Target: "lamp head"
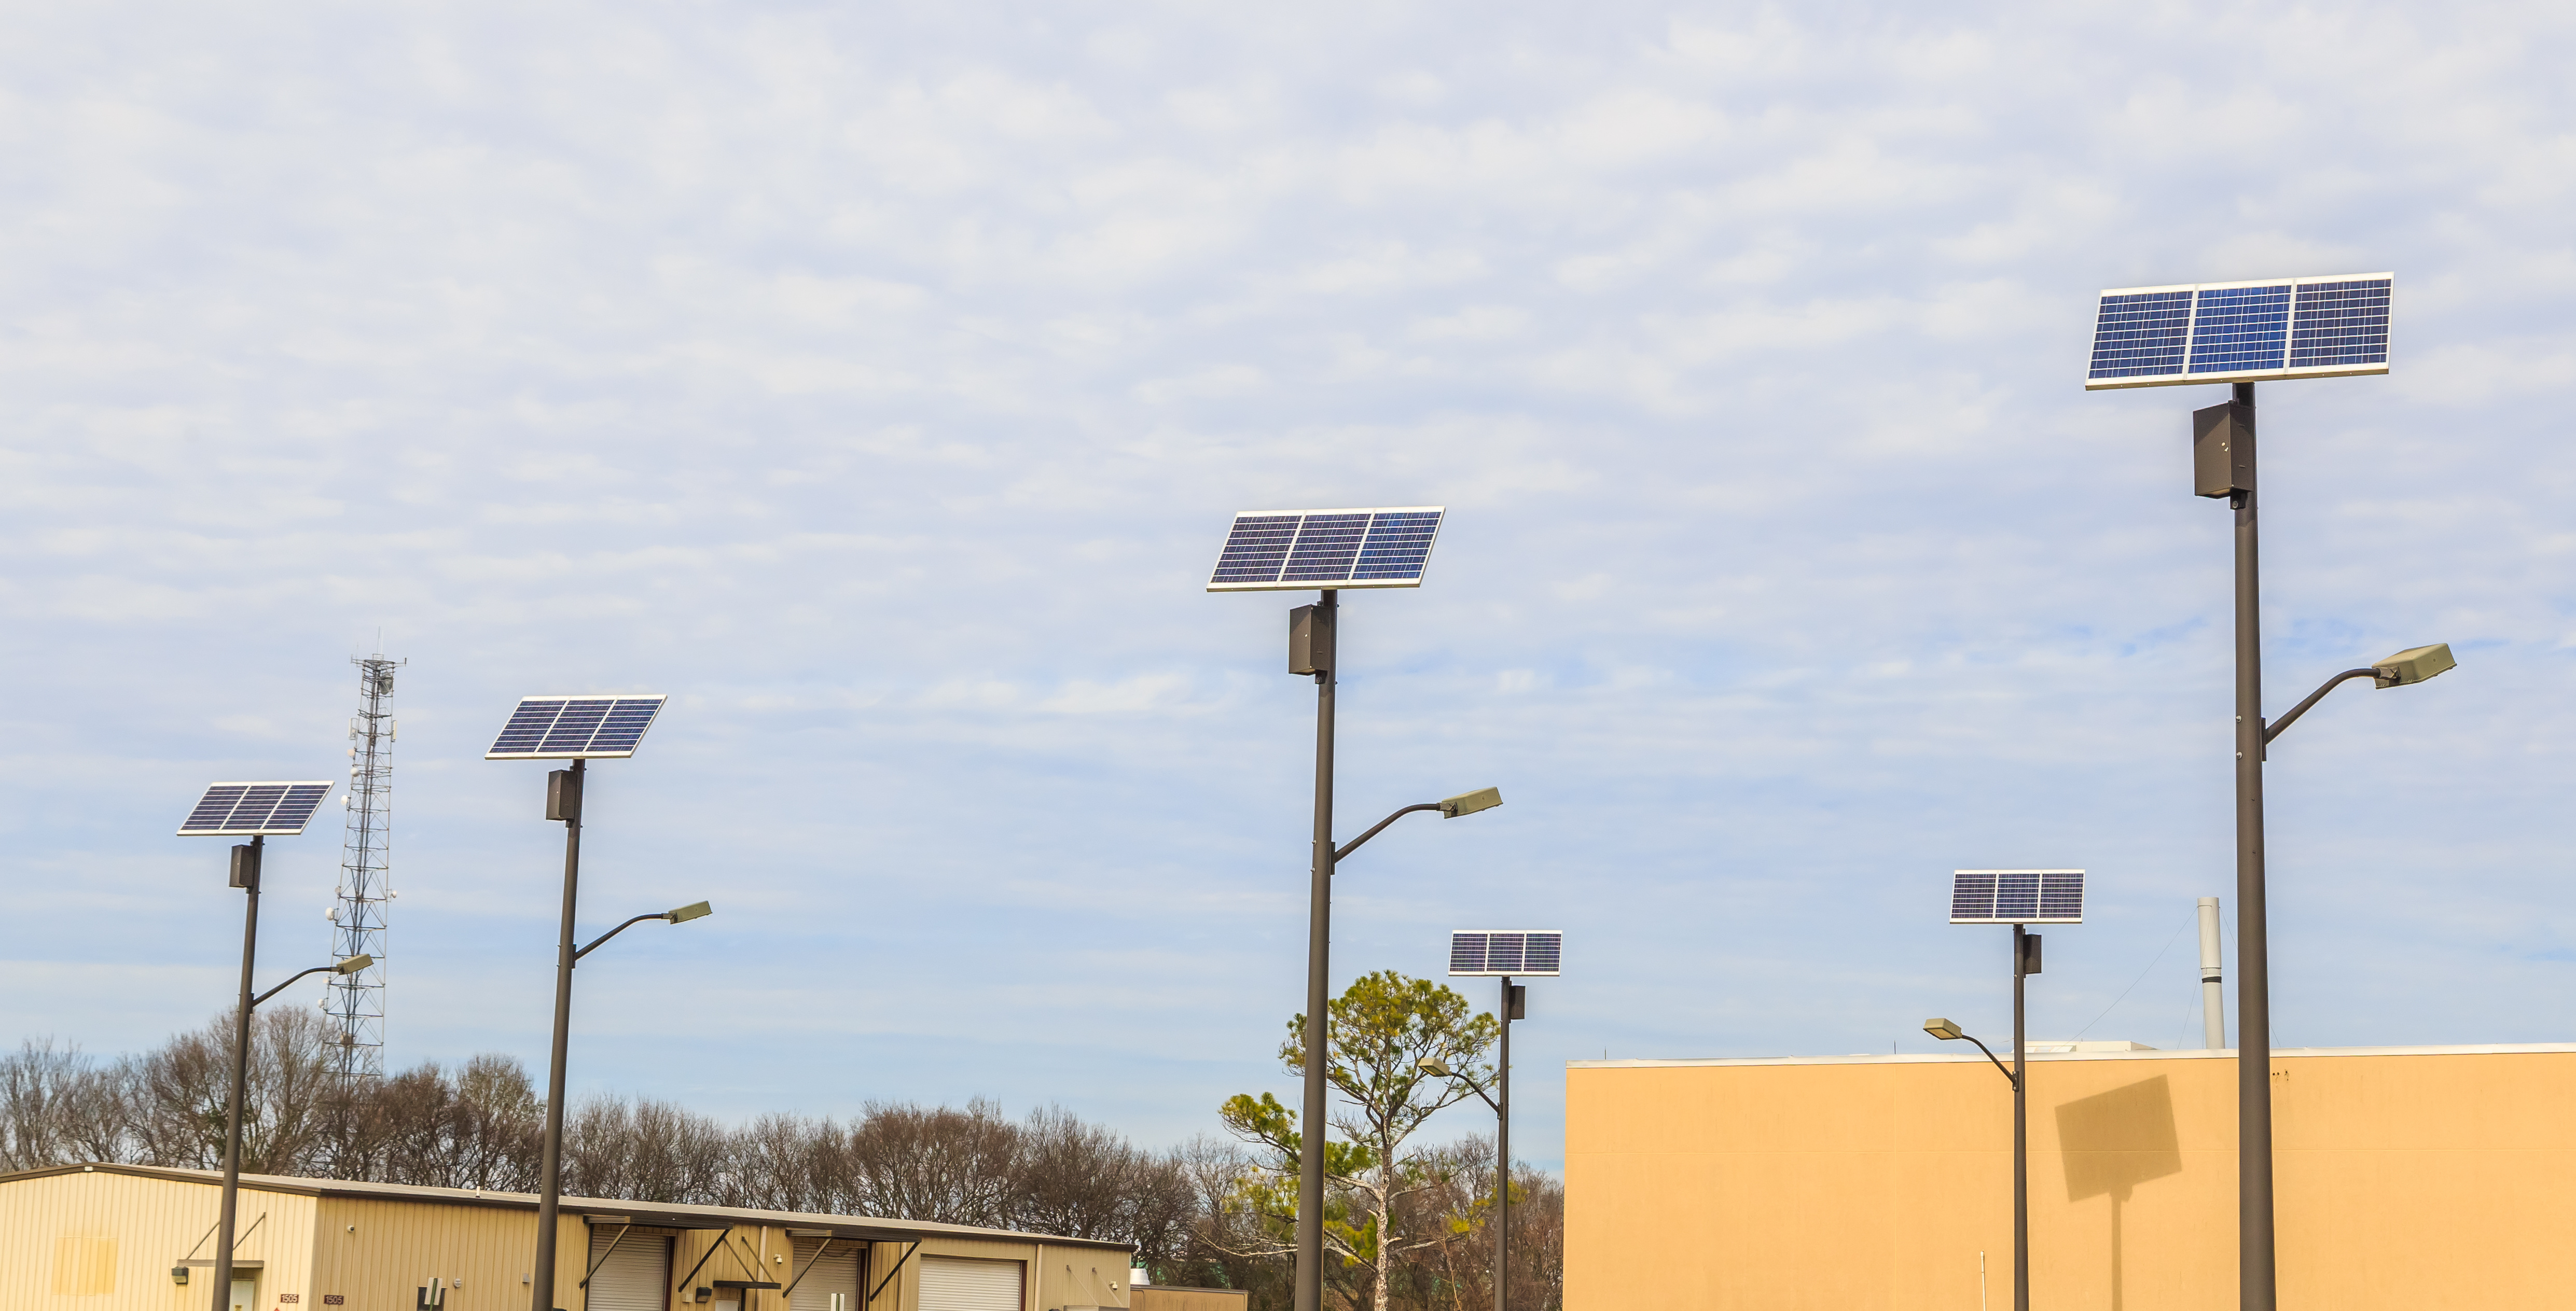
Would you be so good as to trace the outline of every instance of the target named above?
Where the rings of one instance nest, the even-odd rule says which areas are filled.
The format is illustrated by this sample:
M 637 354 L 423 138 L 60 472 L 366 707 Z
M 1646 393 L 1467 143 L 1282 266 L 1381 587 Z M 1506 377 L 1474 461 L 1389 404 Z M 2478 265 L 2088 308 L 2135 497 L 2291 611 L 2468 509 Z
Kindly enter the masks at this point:
M 1435 1057 L 1423 1057 L 1417 1063 L 1418 1069 L 1424 1073 L 1436 1076 L 1447 1076 L 1452 1072 L 1443 1059 Z
M 1443 818 L 1454 818 L 1497 807 L 1503 803 L 1498 787 L 1489 787 L 1444 799 L 1437 804 Z
M 710 902 L 701 901 L 666 912 L 664 917 L 669 923 L 677 924 L 704 917 L 712 913 Z
M 372 956 L 368 954 L 357 954 L 342 960 L 333 967 L 336 973 L 343 975 L 355 974 L 371 967 L 374 963 Z
M 1926 1032 L 1936 1038 L 1947 1041 L 1960 1039 L 1965 1036 L 1960 1027 L 1947 1018 L 1932 1018 L 1925 1021 L 1923 1027 Z
M 2403 650 L 2372 664 L 2376 687 L 2385 688 L 2421 682 L 2455 667 L 2456 663 L 2446 642 Z

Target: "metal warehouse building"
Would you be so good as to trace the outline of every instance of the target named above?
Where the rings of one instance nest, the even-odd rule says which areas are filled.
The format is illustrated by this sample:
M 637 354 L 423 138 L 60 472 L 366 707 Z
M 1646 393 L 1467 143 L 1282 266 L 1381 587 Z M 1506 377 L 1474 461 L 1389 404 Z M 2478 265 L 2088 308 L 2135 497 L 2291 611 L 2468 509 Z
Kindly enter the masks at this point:
M 1569 1068 L 1566 1182 L 1566 1311 L 1827 1308 L 1837 1311 L 1962 1311 L 2011 1305 L 2011 1086 L 1982 1056 L 1968 1055 L 1576 1062 Z M 2274 1050 L 2272 1064 L 2280 1305 L 2358 1311 L 2576 1305 L 2576 1045 Z M 2033 1306 L 2109 1311 L 2236 1305 L 2236 1053 L 2135 1050 L 2038 1055 L 2028 1066 Z
M 1128 1306 L 1128 1246 L 951 1225 L 726 1208 L 564 1198 L 555 1306 L 571 1311 L 1064 1311 Z M 527 1311 L 536 1219 L 534 1195 L 247 1175 L 242 1178 L 234 1303 L 254 1311 Z M 0 1176 L 0 1306 L 12 1311 L 201 1311 L 209 1305 L 220 1176 L 208 1171 L 93 1164 Z

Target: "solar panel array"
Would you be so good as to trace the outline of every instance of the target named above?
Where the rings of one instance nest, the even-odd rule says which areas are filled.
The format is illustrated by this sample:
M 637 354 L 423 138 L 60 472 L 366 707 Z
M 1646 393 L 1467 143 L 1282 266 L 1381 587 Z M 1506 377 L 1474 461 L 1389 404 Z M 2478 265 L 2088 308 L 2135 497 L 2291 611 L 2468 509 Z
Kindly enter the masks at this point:
M 2388 373 L 2392 273 L 2374 273 L 2232 283 L 2106 290 L 2101 295 L 2086 384 L 2090 389 Z
M 2079 870 L 1955 870 L 1950 923 L 2080 923 L 2082 919 L 2085 871 Z
M 183 836 L 295 835 L 301 832 L 335 785 L 331 782 L 222 782 L 211 784 L 176 832 Z
M 1449 972 L 1450 976 L 1558 976 L 1563 931 L 1543 930 L 1453 931 Z
M 535 696 L 522 699 L 485 758 L 489 759 L 629 758 L 667 699 L 661 695 L 643 696 Z
M 1402 587 L 1419 587 L 1446 507 L 1400 508 L 1296 511 L 1248 511 L 1237 515 L 1206 590 L 1289 590 Z

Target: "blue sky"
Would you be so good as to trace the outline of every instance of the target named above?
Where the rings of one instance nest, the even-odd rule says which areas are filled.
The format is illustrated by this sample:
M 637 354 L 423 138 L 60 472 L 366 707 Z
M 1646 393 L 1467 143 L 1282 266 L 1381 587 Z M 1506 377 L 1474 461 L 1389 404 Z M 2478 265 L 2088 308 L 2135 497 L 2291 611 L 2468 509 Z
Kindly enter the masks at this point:
M 1055 1102 L 1159 1144 L 1211 1129 L 1226 1094 L 1289 1087 L 1270 1055 L 1300 996 L 1312 687 L 1283 672 L 1286 597 L 1200 591 L 1229 514 L 1243 507 L 1447 504 L 1428 585 L 1346 604 L 1341 827 L 1404 803 L 1499 784 L 1501 811 L 1398 826 L 1341 876 L 1335 967 L 1437 974 L 1450 927 L 1564 927 L 1567 976 L 1533 985 L 1514 1145 L 1557 1159 L 1564 1059 L 1924 1050 L 1923 1015 L 2003 1027 L 2002 934 L 1942 922 L 1951 868 L 2074 864 L 2094 871 L 2090 922 L 2052 933 L 2033 1031 L 2195 1046 L 2192 903 L 2231 890 L 2227 512 L 2190 495 L 2186 412 L 2217 390 L 2081 391 L 2092 295 L 2105 287 L 2390 268 L 2399 276 L 2394 375 L 2264 388 L 2267 655 L 2275 714 L 2329 673 L 2422 641 L 2451 641 L 2460 669 L 2418 689 L 2343 691 L 2281 741 L 2271 771 L 2276 1040 L 2281 1046 L 2563 1040 L 2576 985 L 2565 791 L 2576 778 L 2576 471 L 2571 16 L 2556 6 L 1406 6 L 940 5 L 15 6 L 0 23 L 0 406 L 10 937 L 0 964 L 0 1032 L 128 1051 L 210 1019 L 230 988 L 238 911 L 216 844 L 168 836 L 206 779 L 337 775 L 359 652 L 401 655 L 390 1061 L 543 1051 L 560 831 L 541 820 L 542 769 L 478 757 L 520 694 L 660 690 L 674 699 L 640 757 L 597 769 L 584 884 L 588 924 L 708 896 L 714 919 L 633 932 L 582 968 L 575 1087 L 679 1098 L 716 1113 L 846 1113 L 870 1098 Z M 338 834 L 322 827 L 271 857 L 265 975 L 323 957 Z

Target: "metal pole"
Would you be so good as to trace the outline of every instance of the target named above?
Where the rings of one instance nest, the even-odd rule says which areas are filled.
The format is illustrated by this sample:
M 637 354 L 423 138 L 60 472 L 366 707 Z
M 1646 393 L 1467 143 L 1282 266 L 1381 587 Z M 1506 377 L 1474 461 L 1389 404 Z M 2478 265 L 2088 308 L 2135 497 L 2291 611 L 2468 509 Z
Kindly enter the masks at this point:
M 2240 1311 L 2276 1311 L 2274 1241 L 2269 1007 L 2262 780 L 2263 746 L 2259 620 L 2259 588 L 2256 456 L 2253 383 L 2236 383 L 2232 399 L 2246 407 L 2243 458 L 2249 487 L 2233 493 L 2236 668 L 2235 758 L 2239 940 L 2239 1021 Z
M 1307 992 L 1297 1229 L 1298 1248 L 1293 1311 L 1320 1311 L 1323 1267 L 1324 1161 L 1326 1142 L 1326 1064 L 1328 1057 L 1328 961 L 1331 883 L 1335 846 L 1332 834 L 1335 691 L 1338 664 L 1337 591 L 1324 590 L 1314 617 L 1321 631 L 1334 634 L 1329 663 L 1315 675 L 1318 691 L 1312 869 L 1310 878 L 1309 974 Z
M 574 962 L 580 827 L 586 759 L 576 759 L 571 766 L 573 805 L 565 820 L 566 848 L 550 1068 L 541 1159 L 540 1199 L 537 1222 L 537 1243 L 532 1276 L 532 1311 L 552 1311 L 555 1274 L 570 1003 Z
M 1509 1128 L 1510 1036 L 1513 1013 L 1513 989 L 1509 975 L 1501 979 L 1501 1028 L 1497 1110 L 1497 1186 L 1494 1311 L 1508 1311 L 1509 1199 L 1510 1175 Z
M 261 859 L 264 851 L 264 836 L 252 836 L 247 877 L 242 961 L 236 1015 L 232 1078 L 229 1096 L 212 1304 L 213 1311 L 229 1311 L 229 1296 L 232 1282 L 239 1171 L 255 957 Z
M 2200 951 L 2204 1012 L 2204 1046 L 2210 1050 L 2222 1050 L 2226 1048 L 2221 961 L 2220 900 L 2214 897 L 2205 897 L 2198 900 Z
M 2030 1304 L 2028 1221 L 2025 1038 L 2026 931 L 2022 924 L 2013 924 L 2014 1090 L 2013 1129 L 2014 1206 L 2014 1311 L 2028 1311 Z

